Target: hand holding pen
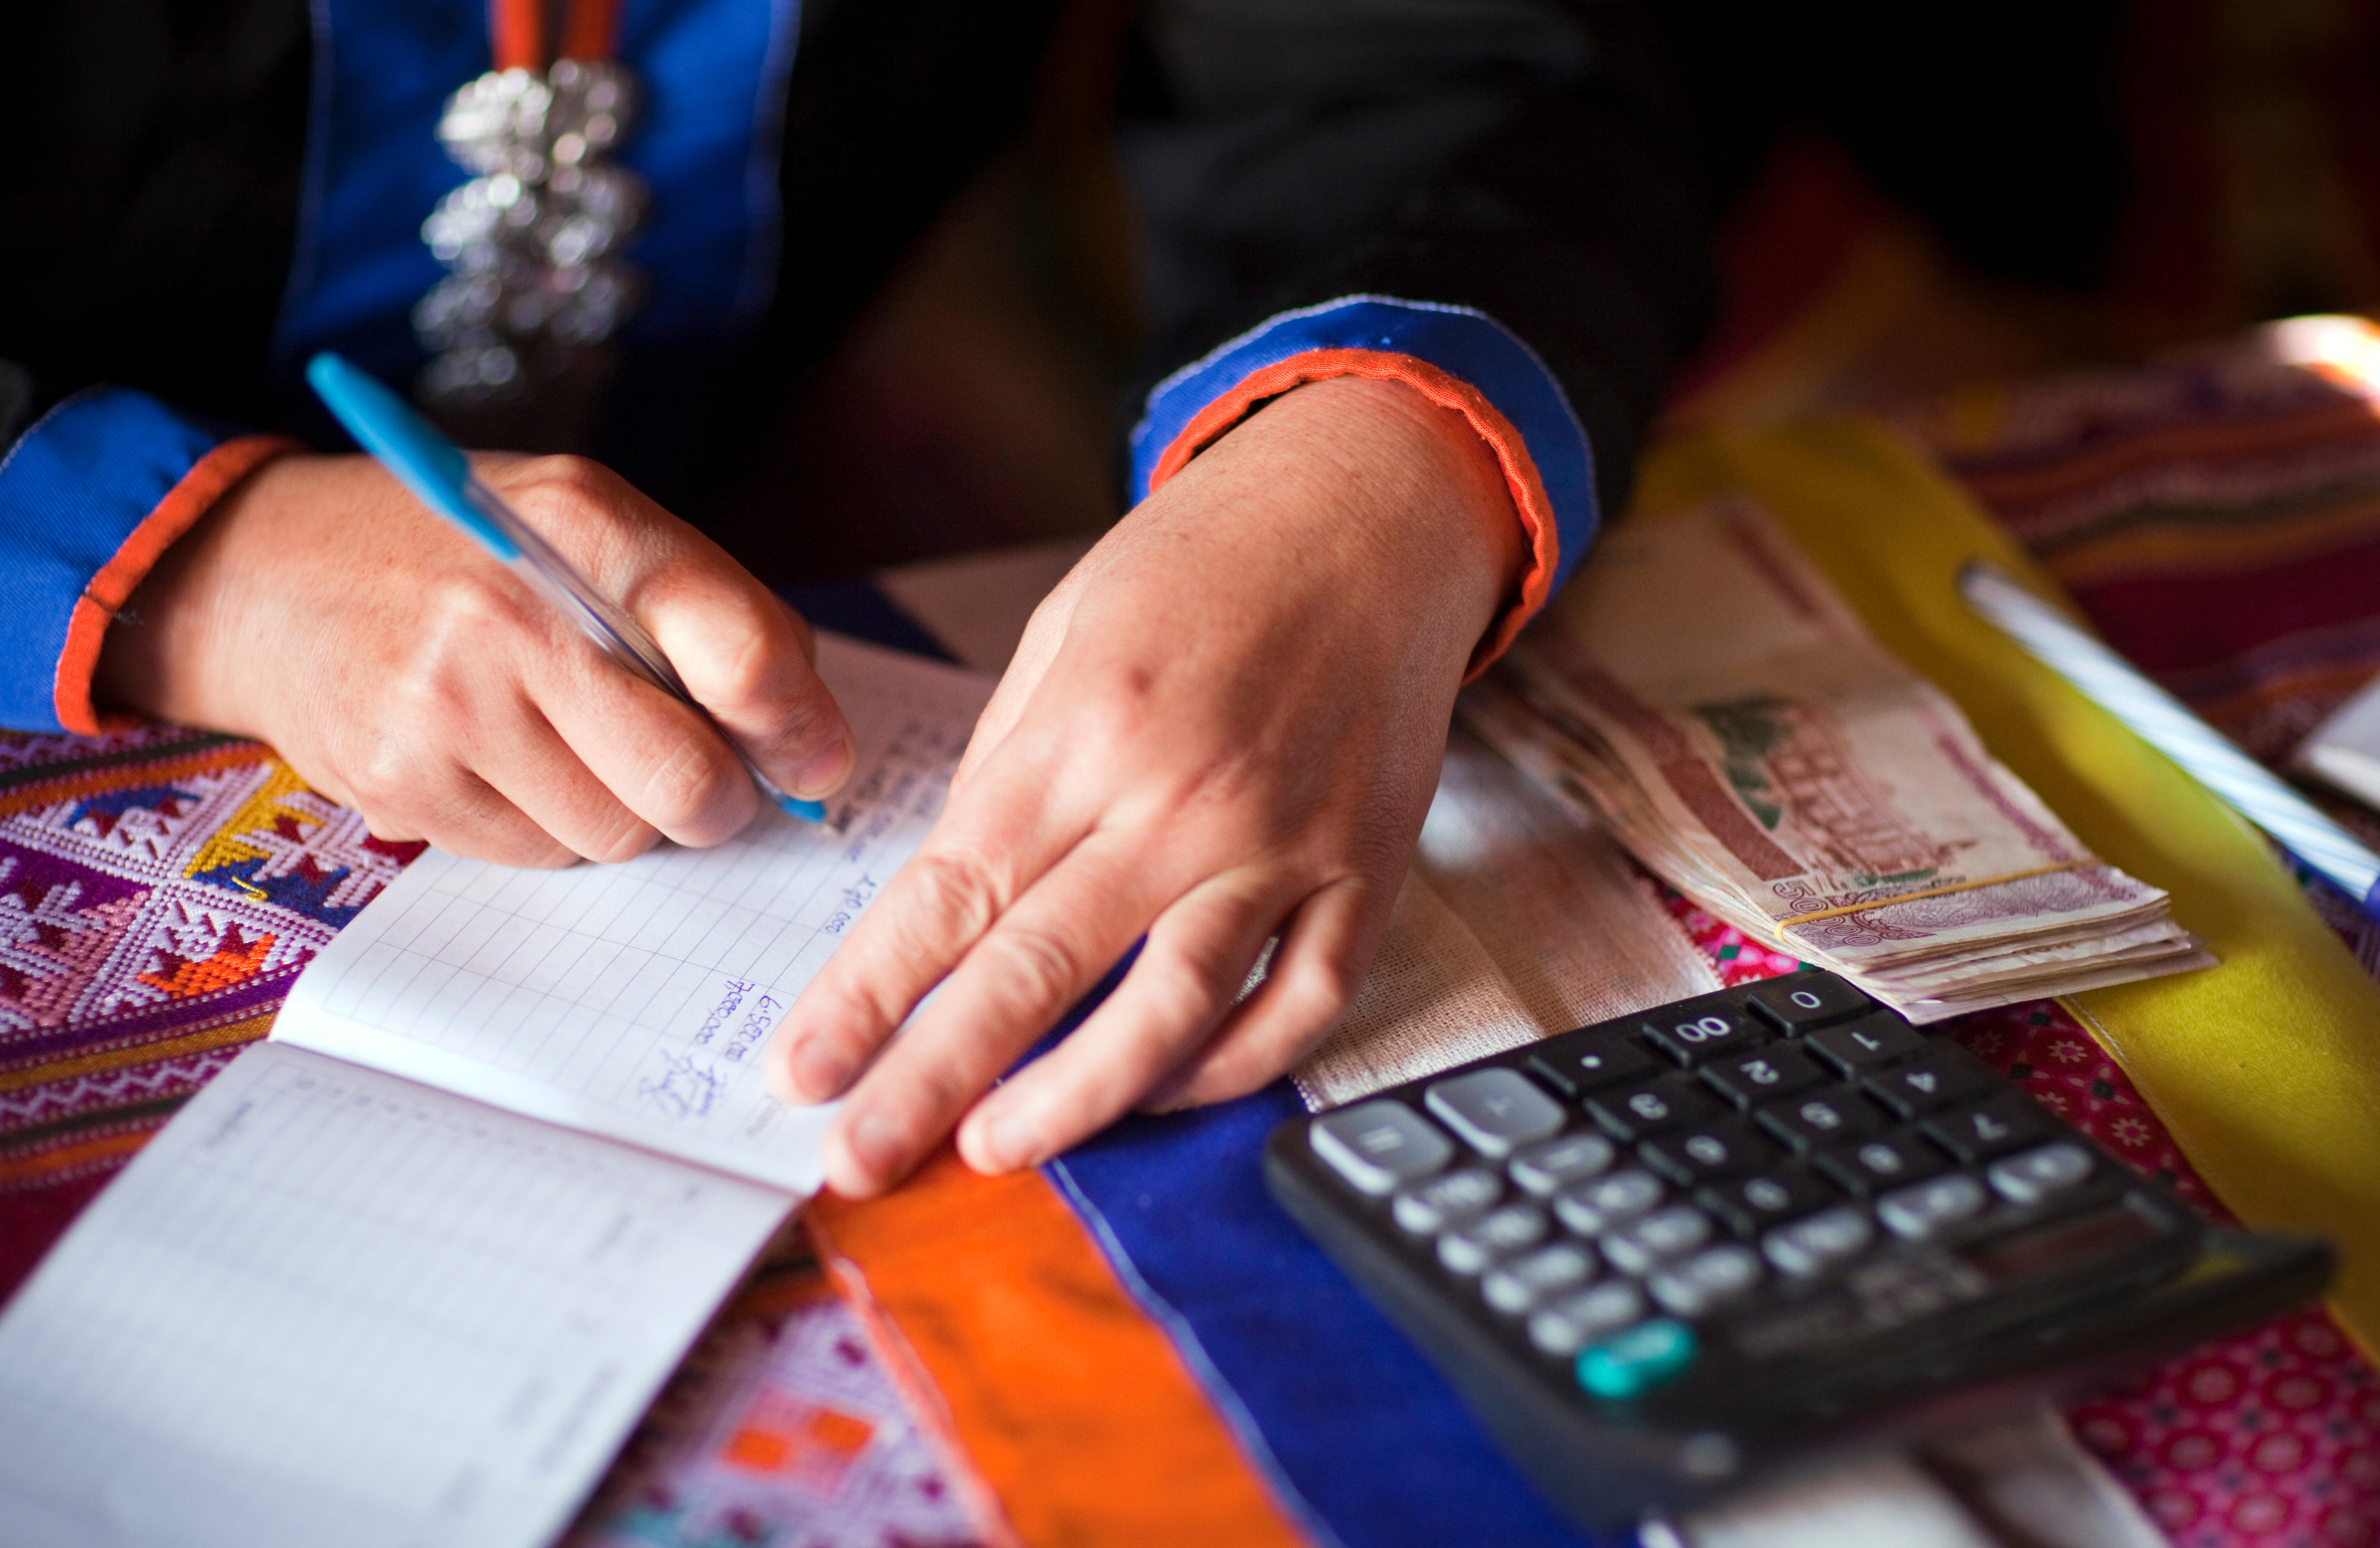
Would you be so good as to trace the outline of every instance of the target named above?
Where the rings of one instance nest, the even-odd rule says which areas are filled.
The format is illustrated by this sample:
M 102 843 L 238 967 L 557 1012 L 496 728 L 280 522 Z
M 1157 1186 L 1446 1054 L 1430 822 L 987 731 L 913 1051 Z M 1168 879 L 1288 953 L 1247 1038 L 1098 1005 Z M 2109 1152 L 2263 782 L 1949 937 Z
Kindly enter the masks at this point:
M 482 457 L 463 465 L 446 462 L 507 506 L 651 640 L 700 709 L 588 644 L 584 621 L 559 611 L 548 592 L 426 506 L 370 457 L 284 454 L 248 472 L 169 547 L 108 630 L 95 683 L 99 702 L 270 742 L 316 792 L 360 812 L 379 839 L 427 839 L 452 852 L 523 866 L 627 858 L 661 837 L 700 846 L 740 831 L 762 801 L 739 751 L 781 788 L 815 798 L 841 781 L 852 756 L 846 724 L 810 665 L 808 630 L 796 615 L 715 545 L 601 466 L 577 458 Z
M 349 433 L 430 508 L 475 538 L 625 670 L 700 712 L 701 707 L 650 632 L 580 574 L 492 490 L 472 475 L 466 456 L 378 381 L 332 352 L 323 352 L 309 362 L 308 381 Z M 779 789 L 722 728 L 722 733 L 764 796 L 789 813 L 816 822 L 825 815 L 819 802 L 795 797 Z

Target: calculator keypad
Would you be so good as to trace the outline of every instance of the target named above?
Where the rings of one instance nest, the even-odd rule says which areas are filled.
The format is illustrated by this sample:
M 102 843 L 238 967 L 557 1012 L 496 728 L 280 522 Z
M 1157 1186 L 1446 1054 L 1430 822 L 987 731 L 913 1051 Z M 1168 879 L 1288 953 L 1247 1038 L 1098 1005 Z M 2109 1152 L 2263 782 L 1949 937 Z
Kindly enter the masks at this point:
M 1722 1332 L 1739 1356 L 1891 1325 L 1956 1309 L 1988 1292 L 1993 1276 L 1959 1250 L 2000 1229 L 2119 1197 L 2097 1152 L 1962 1048 L 1923 1034 L 1830 974 L 1805 972 L 1572 1034 L 1307 1121 L 1311 1150 L 1355 1197 L 1383 1202 L 1394 1235 L 1443 1270 L 1446 1289 L 1539 1355 L 1574 1367 L 1567 1377 L 1595 1397 L 1627 1397 L 1683 1373 Z

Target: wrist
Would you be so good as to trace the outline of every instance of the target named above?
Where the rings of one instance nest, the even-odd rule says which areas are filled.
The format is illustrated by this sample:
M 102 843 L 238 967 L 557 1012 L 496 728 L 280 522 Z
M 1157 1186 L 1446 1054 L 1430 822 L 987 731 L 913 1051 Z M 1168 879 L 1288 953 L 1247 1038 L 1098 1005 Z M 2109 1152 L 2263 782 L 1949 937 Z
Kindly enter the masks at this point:
M 1466 664 L 1517 601 L 1519 580 L 1531 558 L 1526 532 L 1495 455 L 1467 418 L 1401 381 L 1346 375 L 1307 382 L 1271 400 L 1208 448 L 1182 475 L 1227 475 L 1237 463 L 1292 490 L 1293 498 L 1265 502 L 1269 542 L 1293 550 L 1303 563 L 1329 568 L 1334 600 L 1390 610 L 1393 616 L 1427 613 L 1442 624 Z
M 261 520 L 253 512 L 271 505 L 273 491 L 306 466 L 324 459 L 284 453 L 258 462 L 225 489 L 161 551 L 118 609 L 105 634 L 91 676 L 91 698 L 110 707 L 249 735 L 257 731 L 228 717 L 218 647 L 240 632 L 227 610 L 249 563 L 237 551 Z M 251 571 L 243 577 L 249 589 L 270 585 L 266 575 Z

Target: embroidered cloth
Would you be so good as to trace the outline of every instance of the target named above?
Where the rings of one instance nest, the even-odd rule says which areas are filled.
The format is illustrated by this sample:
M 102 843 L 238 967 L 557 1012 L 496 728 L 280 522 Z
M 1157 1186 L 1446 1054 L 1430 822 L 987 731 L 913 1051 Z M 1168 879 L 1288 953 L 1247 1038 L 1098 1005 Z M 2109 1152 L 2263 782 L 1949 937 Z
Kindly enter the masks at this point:
M 310 792 L 263 747 L 163 725 L 95 737 L 0 732 L 0 1292 L 13 1288 L 114 1171 L 243 1043 L 262 1035 L 297 971 L 417 850 L 371 839 L 357 816 Z M 1900 421 L 2068 586 L 2110 641 L 2269 763 L 2380 665 L 2380 400 L 2367 375 L 2267 333 L 2190 360 L 1998 389 L 1910 412 Z M 584 1543 L 958 1544 L 982 1533 L 967 1473 L 931 1444 L 836 1302 L 820 1300 L 808 1271 L 781 1264 L 761 1274 L 708 1336 L 578 1530 Z M 2070 1412 L 2069 1420 L 2180 1545 L 2340 1548 L 2380 1542 L 2380 1382 L 2324 1312 L 2310 1309 L 2198 1351 Z M 1969 1017 L 1954 1034 L 2146 1173 L 2212 1213 L 2221 1209 L 2117 1066 L 2061 1009 L 2046 1001 Z M 1729 983 L 1789 970 L 1792 963 L 1671 896 L 1671 915 Z M 2380 963 L 2380 933 L 2312 880 L 2307 889 L 2367 969 Z M 2340 802 L 2337 814 L 2380 841 L 2380 819 Z

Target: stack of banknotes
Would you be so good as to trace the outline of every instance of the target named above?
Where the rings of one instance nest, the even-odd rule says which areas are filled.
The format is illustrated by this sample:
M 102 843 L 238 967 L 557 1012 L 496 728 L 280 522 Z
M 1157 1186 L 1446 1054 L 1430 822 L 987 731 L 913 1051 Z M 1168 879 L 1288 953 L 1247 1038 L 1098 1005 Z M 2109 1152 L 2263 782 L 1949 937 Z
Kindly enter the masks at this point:
M 1957 706 L 1883 649 L 1773 521 L 1750 502 L 1732 499 L 1607 533 L 1588 564 L 1492 674 L 1465 692 L 1459 713 L 1472 730 L 1572 808 L 1605 827 L 1650 870 L 1738 928 L 1806 961 L 1841 973 L 1915 1022 L 2214 964 L 2201 944 L 2169 917 L 2168 894 L 2097 860 L 2033 792 L 1990 756 Z

